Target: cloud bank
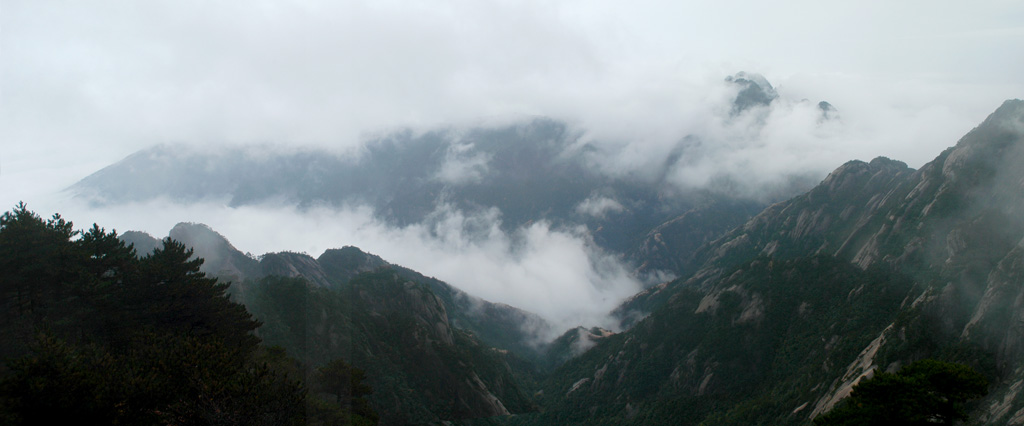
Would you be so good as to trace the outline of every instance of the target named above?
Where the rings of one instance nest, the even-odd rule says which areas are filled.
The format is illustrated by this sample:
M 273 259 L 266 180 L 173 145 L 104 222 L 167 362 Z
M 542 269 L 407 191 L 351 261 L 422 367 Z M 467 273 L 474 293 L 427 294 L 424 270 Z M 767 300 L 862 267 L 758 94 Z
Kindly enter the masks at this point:
M 85 163 L 107 164 L 153 143 L 277 143 L 342 147 L 358 145 L 364 135 L 399 127 L 428 128 L 541 115 L 572 122 L 600 139 L 658 143 L 679 138 L 703 121 L 704 102 L 719 95 L 705 88 L 740 70 L 759 72 L 796 99 L 828 100 L 839 108 L 857 136 L 857 146 L 835 147 L 856 158 L 887 155 L 917 166 L 953 138 L 968 130 L 1004 99 L 1024 94 L 1024 58 L 1006 53 L 1024 51 L 1023 7 L 1017 2 L 976 2 L 935 7 L 931 2 L 859 2 L 855 6 L 803 2 L 769 6 L 750 0 L 737 3 L 644 1 L 640 2 L 455 0 L 424 3 L 397 1 L 207 2 L 151 1 L 143 3 L 117 0 L 82 3 L 13 0 L 5 2 L 0 19 L 3 60 L 0 64 L 0 124 L 6 144 L 3 165 L 8 174 L 38 169 L 47 164 L 68 168 Z
M 170 202 L 92 210 L 53 195 L 83 177 L 138 150 L 159 143 L 187 143 L 202 146 L 261 143 L 355 151 L 364 141 L 398 128 L 425 129 L 505 124 L 540 115 L 568 122 L 594 150 L 577 152 L 605 173 L 661 178 L 681 187 L 734 186 L 748 190 L 783 184 L 791 174 L 821 175 L 848 160 L 887 156 L 919 167 L 980 122 L 1006 98 L 1024 96 L 1024 31 L 1024 3 L 998 0 L 941 5 L 923 1 L 834 3 L 799 1 L 781 4 L 744 0 L 737 2 L 466 0 L 415 2 L 383 0 L 214 2 L 120 0 L 81 2 L 11 0 L 3 3 L 0 26 L 0 202 L 9 208 L 22 199 L 42 214 L 59 212 L 81 224 L 144 230 L 160 236 L 179 221 L 205 222 L 247 251 L 303 250 L 316 255 L 325 248 L 353 244 L 495 300 L 526 307 L 555 318 L 554 305 L 572 312 L 558 321 L 602 325 L 593 315 L 636 283 L 577 231 L 538 222 L 506 234 L 493 229 L 498 212 L 457 212 L 441 207 L 431 221 L 405 228 L 387 228 L 362 208 L 299 211 L 275 206 L 229 209 L 218 204 L 183 206 Z M 769 108 L 743 117 L 729 117 L 729 101 L 736 91 L 722 80 L 740 70 L 764 73 L 781 95 Z M 435 178 L 457 184 L 484 178 L 489 160 L 467 148 L 450 151 L 450 165 Z M 821 123 L 815 105 L 824 99 L 839 109 L 840 120 Z M 597 199 L 580 213 L 599 213 L 615 206 Z
M 354 206 L 339 209 L 315 208 L 303 210 L 267 205 L 230 208 L 221 203 L 183 205 L 175 202 L 163 201 L 94 208 L 68 200 L 59 203 L 60 213 L 81 228 L 94 222 L 120 231 L 141 230 L 158 237 L 165 236 L 173 225 L 183 221 L 204 223 L 227 238 L 241 251 L 256 254 L 286 250 L 302 252 L 317 257 L 326 249 L 352 245 L 381 256 L 386 260 L 443 280 L 469 293 L 490 301 L 504 303 L 537 313 L 555 325 L 554 334 L 579 325 L 614 329 L 619 325 L 608 315 L 621 301 L 642 289 L 642 283 L 631 275 L 631 270 L 617 257 L 602 251 L 581 228 L 558 228 L 547 222 L 536 222 L 508 232 L 502 230 L 500 214 L 494 208 L 467 213 L 442 203 L 425 222 L 404 227 L 392 227 L 375 218 L 372 211 L 366 207 Z M 52 214 L 48 205 L 28 206 L 42 215 Z M 556 335 L 542 336 L 552 340 Z

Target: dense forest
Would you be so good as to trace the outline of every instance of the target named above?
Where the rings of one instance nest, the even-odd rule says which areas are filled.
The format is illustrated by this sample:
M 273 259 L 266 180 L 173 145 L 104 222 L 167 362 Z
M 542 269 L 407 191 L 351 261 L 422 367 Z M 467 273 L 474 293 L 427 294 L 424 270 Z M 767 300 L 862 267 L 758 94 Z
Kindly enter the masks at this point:
M 288 357 L 283 348 L 263 346 L 253 332 L 261 325 L 242 305 L 232 302 L 226 294 L 227 285 L 199 271 L 202 261 L 181 243 L 168 239 L 149 255 L 138 257 L 133 247 L 98 225 L 82 232 L 58 214 L 44 220 L 21 204 L 0 217 L 0 342 L 0 424 L 60 424 L 64 423 L 146 425 L 246 424 L 251 425 L 326 424 L 374 424 L 377 417 L 364 398 L 373 391 L 362 382 L 364 373 L 338 358 L 313 368 Z

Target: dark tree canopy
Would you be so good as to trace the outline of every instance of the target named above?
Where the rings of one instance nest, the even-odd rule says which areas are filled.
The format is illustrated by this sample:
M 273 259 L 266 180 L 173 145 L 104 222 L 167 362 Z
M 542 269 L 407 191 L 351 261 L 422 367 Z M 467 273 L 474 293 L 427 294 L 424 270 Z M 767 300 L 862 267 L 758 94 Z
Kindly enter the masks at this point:
M 58 215 L 45 221 L 22 204 L 0 216 L 0 346 L 0 424 L 196 424 L 281 425 L 305 423 L 305 390 L 299 381 L 288 378 L 257 359 L 259 340 L 252 333 L 259 325 L 242 305 L 232 302 L 225 293 L 227 285 L 198 271 L 202 261 L 180 242 L 165 239 L 163 246 L 144 258 L 137 258 L 133 248 L 97 225 L 82 233 Z
M 318 369 L 313 379 L 313 389 L 327 398 L 317 398 L 310 413 L 310 424 L 370 425 L 376 424 L 378 417 L 370 406 L 366 396 L 372 393 L 372 388 L 363 382 L 365 375 L 363 370 L 353 367 L 341 359 L 335 359 Z
M 932 360 L 921 360 L 905 366 L 896 373 L 879 372 L 870 379 L 864 380 L 855 386 L 850 397 L 830 412 L 815 419 L 815 424 L 819 426 L 899 425 L 903 426 L 930 425 L 951 425 L 968 419 L 965 402 L 987 395 L 987 380 L 979 373 L 964 365 Z

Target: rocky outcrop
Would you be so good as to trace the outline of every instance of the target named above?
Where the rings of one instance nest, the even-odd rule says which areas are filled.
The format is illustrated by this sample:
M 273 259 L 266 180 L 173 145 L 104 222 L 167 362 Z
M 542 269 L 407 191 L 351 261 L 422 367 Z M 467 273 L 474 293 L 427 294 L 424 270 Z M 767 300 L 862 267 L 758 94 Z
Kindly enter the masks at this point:
M 599 404 L 621 417 L 626 407 L 670 416 L 672 410 L 659 405 L 648 395 L 688 402 L 707 410 L 708 424 L 801 424 L 837 403 L 864 376 L 924 357 L 941 357 L 974 365 L 999 378 L 983 405 L 989 409 L 976 415 L 990 425 L 1013 423 L 1024 406 L 1016 390 L 1024 380 L 1024 301 L 1024 219 L 1024 101 L 1007 101 L 979 126 L 918 171 L 886 158 L 845 163 L 809 192 L 771 206 L 738 227 L 694 251 L 694 274 L 645 291 L 623 305 L 653 312 L 649 317 L 569 363 L 562 371 L 602 371 L 602 377 L 570 375 L 553 380 L 551 391 L 564 395 L 570 385 L 582 382 L 567 398 L 570 403 Z M 700 398 L 732 399 L 737 405 L 708 409 Z M 790 407 L 776 414 L 755 414 L 758 406 L 767 411 L 779 406 Z M 606 385 L 609 375 L 628 378 L 611 388 Z
M 319 262 L 315 259 L 305 254 L 289 252 L 279 252 L 277 253 L 268 253 L 262 256 L 260 260 L 260 268 L 261 276 L 268 276 L 273 275 L 285 277 L 300 277 L 304 278 L 313 284 L 322 287 L 331 287 L 331 281 Z
M 328 274 L 339 283 L 346 282 L 360 273 L 373 271 L 383 266 L 390 264 L 378 256 L 366 253 L 356 247 L 350 246 L 345 246 L 340 249 L 328 249 L 315 260 L 323 269 Z
M 552 410 L 569 407 L 607 411 L 606 416 L 622 416 L 635 409 L 639 418 L 671 419 L 684 411 L 693 419 L 705 419 L 706 424 L 756 424 L 771 417 L 750 417 L 758 411 L 788 407 L 787 414 L 804 405 L 790 422 L 776 419 L 769 424 L 800 424 L 828 391 L 844 389 L 868 369 L 847 366 L 893 321 L 911 283 L 876 269 L 866 271 L 831 256 L 820 255 L 807 258 L 784 260 L 760 256 L 728 271 L 705 291 L 694 286 L 682 287 L 665 305 L 624 333 L 606 337 L 594 347 L 557 370 L 544 394 L 564 395 L 563 401 L 552 401 Z M 863 357 L 860 364 L 870 364 L 878 348 Z M 674 406 L 663 405 L 659 401 L 674 401 Z M 738 404 L 735 412 L 729 409 L 729 404 Z
M 724 233 L 744 223 L 752 216 L 764 208 L 762 204 L 753 201 L 717 199 L 694 208 L 656 227 L 648 233 L 641 244 L 630 256 L 638 263 L 637 274 L 648 275 L 663 271 L 675 277 L 689 275 L 692 271 L 696 251 L 703 245 L 719 237 Z
M 260 277 L 260 269 L 258 260 L 244 254 L 231 245 L 227 239 L 204 224 L 188 223 L 179 223 L 169 231 L 169 238 L 181 242 L 194 250 L 194 255 L 205 260 L 200 269 L 208 275 L 216 276 L 224 280 L 239 283 L 250 277 Z
M 408 280 L 397 271 L 388 267 L 358 275 L 341 290 L 348 305 L 352 327 L 361 331 L 353 332 L 352 351 L 361 351 L 363 355 L 353 354 L 353 364 L 364 366 L 379 377 L 403 377 L 408 383 L 408 390 L 423 395 L 412 398 L 398 394 L 393 397 L 412 403 L 417 402 L 430 412 L 416 416 L 416 410 L 396 410 L 384 405 L 378 410 L 386 413 L 382 418 L 382 424 L 405 424 L 422 421 L 436 422 L 497 416 L 534 409 L 517 383 L 501 353 L 482 344 L 471 335 L 454 327 L 444 301 L 425 284 Z M 401 392 L 401 387 L 377 382 L 382 391 Z M 387 404 L 388 396 L 374 396 L 378 404 Z M 329 328 L 333 323 L 329 320 L 322 323 Z M 344 352 L 347 348 L 342 346 L 335 348 Z
M 163 246 L 160 240 L 144 232 L 136 231 L 126 231 L 117 237 L 127 244 L 132 245 L 136 252 L 137 256 L 143 257 L 151 253 L 156 249 Z
M 449 316 L 442 301 L 425 286 L 413 282 L 404 280 L 397 274 L 392 272 L 391 279 L 362 282 L 350 290 L 352 295 L 369 308 L 372 316 L 378 318 L 385 318 L 396 315 L 413 319 L 417 328 L 427 331 L 427 334 L 417 337 L 424 339 L 419 343 L 426 344 L 437 342 L 444 345 L 454 345 L 453 332 L 449 322 Z M 380 273 L 388 274 L 387 270 Z M 388 288 L 382 289 L 382 285 Z
M 743 72 L 741 71 L 733 76 L 729 76 L 724 80 L 739 87 L 739 91 L 733 102 L 732 114 L 735 115 L 756 107 L 770 105 L 779 95 L 765 77 L 760 74 Z

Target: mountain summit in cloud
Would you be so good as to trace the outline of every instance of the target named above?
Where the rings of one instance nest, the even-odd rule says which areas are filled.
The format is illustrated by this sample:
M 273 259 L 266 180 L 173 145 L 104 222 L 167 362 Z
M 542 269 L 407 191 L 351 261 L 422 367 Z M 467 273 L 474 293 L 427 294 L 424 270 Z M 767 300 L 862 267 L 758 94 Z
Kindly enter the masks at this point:
M 828 162 L 812 161 L 816 153 L 834 146 L 815 135 L 833 133 L 835 124 L 818 122 L 821 112 L 810 103 L 783 98 L 762 75 L 739 73 L 715 87 L 727 96 L 700 107 L 707 120 L 677 130 L 681 138 L 607 140 L 585 128 L 554 119 L 536 118 L 492 125 L 438 127 L 425 132 L 402 129 L 381 133 L 350 150 L 279 145 L 158 145 L 137 152 L 80 180 L 69 191 L 91 208 L 126 214 L 139 223 L 158 216 L 169 223 L 132 225 L 136 229 L 159 232 L 183 220 L 210 224 L 250 252 L 268 252 L 284 247 L 316 253 L 343 243 L 390 255 L 394 261 L 441 278 L 479 297 L 526 308 L 563 327 L 596 326 L 614 329 L 616 321 L 607 316 L 620 301 L 644 287 L 691 272 L 693 250 L 768 205 L 808 189 L 824 175 Z M 738 116 L 730 117 L 728 110 L 737 103 L 761 99 Z M 244 223 L 258 223 L 274 232 L 253 234 Z M 803 163 L 792 164 L 787 156 L 798 156 Z M 692 220 L 714 216 L 714 223 Z M 481 275 L 497 278 L 479 281 Z
M 710 199 L 751 199 L 762 204 L 781 200 L 811 186 L 820 173 L 801 165 L 784 169 L 764 155 L 779 155 L 775 152 L 753 152 L 771 148 L 773 133 L 793 113 L 807 112 L 788 104 L 777 113 L 764 109 L 753 122 L 717 117 L 675 140 L 604 140 L 559 120 L 539 118 L 494 126 L 436 128 L 429 131 L 396 130 L 368 140 L 357 150 L 341 151 L 315 147 L 289 148 L 282 146 L 220 146 L 158 145 L 139 151 L 88 176 L 70 187 L 70 193 L 96 207 L 161 200 L 177 203 L 218 202 L 233 206 L 279 204 L 304 208 L 323 206 L 368 206 L 378 218 L 399 226 L 422 223 L 446 205 L 463 212 L 483 212 L 493 208 L 506 231 L 542 220 L 561 226 L 586 225 L 599 245 L 619 253 L 631 250 L 638 242 L 635 236 Z M 759 74 L 741 72 L 725 80 L 738 88 L 735 98 L 728 101 L 735 115 L 758 107 L 770 107 L 780 96 L 768 81 Z M 819 124 L 808 121 L 811 130 Z M 717 107 L 708 105 L 709 114 Z
M 536 120 L 508 127 L 474 129 L 467 131 L 436 131 L 423 134 L 397 133 L 368 143 L 362 152 L 348 156 L 320 150 L 289 151 L 266 147 L 243 147 L 203 149 L 163 145 L 143 150 L 89 176 L 70 188 L 74 194 L 96 205 L 113 205 L 163 199 L 184 203 L 223 201 L 232 207 L 276 203 L 301 207 L 369 205 L 377 216 L 400 227 L 431 220 L 445 205 L 464 212 L 482 212 L 494 208 L 505 230 L 544 220 L 559 226 L 587 225 L 599 245 L 617 252 L 627 252 L 637 243 L 636 236 L 710 198 L 745 197 L 724 187 L 714 191 L 701 188 L 682 190 L 663 177 L 607 173 L 594 163 L 594 156 L 605 155 L 586 145 L 580 146 L 577 137 L 565 124 L 549 120 Z M 688 159 L 678 158 L 666 167 L 684 167 Z
M 842 403 L 859 381 L 881 371 L 891 372 L 918 359 L 933 358 L 970 365 L 990 378 L 989 396 L 977 404 L 971 420 L 984 425 L 1022 424 L 1024 414 L 1019 392 L 1024 381 L 1024 327 L 1019 319 L 1024 318 L 1024 219 L 1024 100 L 1010 100 L 932 161 L 915 171 L 902 162 L 880 157 L 869 162 L 851 161 L 840 167 L 809 192 L 771 206 L 744 223 L 695 251 L 696 272 L 638 294 L 619 309 L 625 319 L 636 309 L 652 313 L 628 330 L 597 343 L 589 352 L 569 362 L 545 384 L 551 412 L 562 411 L 561 424 L 592 424 L 593 409 L 603 418 L 666 419 L 685 414 L 707 424 L 805 424 Z
M 733 84 L 739 87 L 740 89 L 733 103 L 731 113 L 736 115 L 755 107 L 762 106 L 768 106 L 779 97 L 778 93 L 764 76 L 760 74 L 743 72 L 742 71 L 732 76 L 726 77 L 725 81 Z

